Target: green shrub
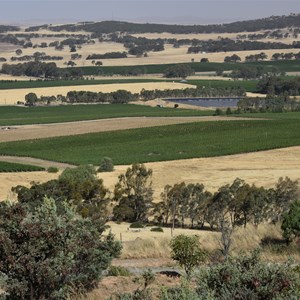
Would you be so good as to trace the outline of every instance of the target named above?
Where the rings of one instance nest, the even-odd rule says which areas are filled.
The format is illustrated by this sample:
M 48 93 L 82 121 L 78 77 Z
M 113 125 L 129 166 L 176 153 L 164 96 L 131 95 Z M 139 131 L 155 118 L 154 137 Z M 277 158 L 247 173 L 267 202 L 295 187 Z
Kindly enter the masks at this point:
M 129 225 L 131 226 L 128 227 L 133 228 L 144 228 L 144 225 L 142 223 L 138 222 L 135 222 Z
M 131 274 L 129 270 L 124 267 L 120 266 L 110 266 L 110 269 L 109 267 L 107 275 L 110 276 L 130 276 Z
M 155 232 L 164 232 L 163 229 L 164 228 L 158 227 L 153 227 L 153 229 L 152 227 L 150 231 Z
M 242 255 L 235 258 L 228 258 L 225 262 L 202 269 L 198 281 L 197 293 L 202 297 L 201 299 L 209 298 L 209 295 L 213 295 L 215 299 L 299 299 L 300 295 L 299 292 L 300 280 L 299 275 L 292 270 L 291 263 L 277 264 L 266 262 L 262 262 L 258 251 L 256 249 L 250 257 Z
M 56 173 L 60 170 L 56 167 L 49 167 L 47 170 L 48 173 Z
M 98 169 L 98 172 L 110 172 L 114 170 L 114 165 L 112 159 L 108 157 L 104 157 L 102 160 Z
M 84 292 L 89 291 L 96 287 L 100 280 L 104 271 L 109 267 L 112 259 L 119 256 L 121 251 L 121 246 L 119 242 L 114 241 L 114 237 L 110 234 L 105 237 L 101 237 L 104 228 L 95 223 L 89 218 L 83 219 L 66 203 L 62 204 L 63 209 L 58 209 L 54 200 L 45 198 L 42 203 L 36 204 L 34 208 L 22 203 L 0 202 L 0 213 L 1 217 L 0 228 L 0 276 L 7 282 L 5 287 L 0 277 L 0 290 L 3 285 L 8 295 L 7 299 L 69 299 L 70 293 L 80 291 Z

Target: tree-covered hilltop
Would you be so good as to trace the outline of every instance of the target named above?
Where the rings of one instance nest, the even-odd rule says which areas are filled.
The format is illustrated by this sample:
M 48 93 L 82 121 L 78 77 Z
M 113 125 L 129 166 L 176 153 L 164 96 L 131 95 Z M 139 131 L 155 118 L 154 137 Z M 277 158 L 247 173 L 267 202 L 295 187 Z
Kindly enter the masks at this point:
M 220 33 L 235 33 L 244 31 L 249 32 L 263 30 L 277 29 L 289 27 L 300 27 L 300 14 L 291 14 L 287 16 L 273 16 L 254 20 L 240 21 L 224 24 L 198 25 L 178 25 L 156 24 L 149 23 L 143 24 L 115 21 L 88 22 L 73 24 L 68 24 L 56 26 L 45 25 L 30 27 L 25 30 L 28 31 L 34 31 L 46 28 L 57 32 L 65 30 L 70 31 L 79 31 L 81 30 L 89 32 L 93 32 L 95 36 L 99 36 L 104 33 L 120 32 L 135 33 L 161 33 L 165 32 L 181 34 L 198 33 L 213 33 L 211 32 Z
M 19 31 L 20 29 L 20 28 L 16 26 L 6 25 L 0 25 L 0 33 L 2 33 L 10 31 Z

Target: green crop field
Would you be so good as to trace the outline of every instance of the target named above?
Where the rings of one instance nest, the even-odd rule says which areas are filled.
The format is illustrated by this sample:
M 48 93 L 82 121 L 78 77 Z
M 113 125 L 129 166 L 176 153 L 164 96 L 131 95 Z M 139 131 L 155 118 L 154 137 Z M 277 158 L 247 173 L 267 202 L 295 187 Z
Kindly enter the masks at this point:
M 116 164 L 130 164 L 136 162 L 147 162 L 227 155 L 300 145 L 300 132 L 299 127 L 300 113 L 274 114 L 275 119 L 263 120 L 244 120 L 194 123 L 128 130 L 80 135 L 27 141 L 4 143 L 0 144 L 0 154 L 5 154 L 34 157 L 76 164 L 98 164 L 103 156 L 110 156 Z M 269 115 L 257 114 L 261 117 L 272 117 L 273 113 Z
M 223 88 L 231 88 L 229 87 L 235 88 L 239 88 L 237 87 L 243 88 L 248 92 L 256 92 L 257 88 L 258 80 L 214 80 L 212 77 L 212 80 L 195 80 L 191 79 L 187 80 L 188 85 L 189 84 L 196 85 L 199 87 Z
M 4 173 L 11 172 L 26 172 L 41 171 L 45 170 L 44 168 L 30 165 L 14 163 L 4 162 L 0 161 L 0 173 L 6 172 Z
M 100 119 L 126 117 L 163 117 L 186 116 L 199 116 L 212 115 L 214 111 L 206 111 L 182 109 L 164 108 L 152 107 L 130 104 L 100 104 L 96 105 L 70 105 L 50 107 L 26 107 L 0 106 L 0 126 L 6 126 L 32 124 L 40 124 L 65 122 Z
M 47 80 L 41 81 L 43 80 L 27 81 L 10 81 L 4 80 L 0 81 L 0 90 L 5 89 L 13 89 L 34 88 L 50 87 L 71 86 L 89 85 L 108 84 L 114 84 L 136 83 L 159 82 L 164 82 L 168 80 L 164 79 L 140 79 L 114 79 L 92 80 Z
M 287 60 L 285 61 L 267 61 L 257 62 L 235 63 L 215 63 L 211 62 L 207 63 L 185 63 L 188 65 L 196 72 L 227 71 L 238 69 L 241 65 L 245 65 L 255 67 L 262 66 L 269 70 L 275 67 L 284 72 L 291 72 L 300 71 L 300 61 L 294 60 Z M 143 70 L 144 74 L 149 74 L 164 73 L 166 69 L 177 64 L 155 64 L 151 65 L 131 66 L 102 66 L 98 67 L 94 66 L 84 67 L 74 67 L 81 70 L 84 75 L 106 75 L 121 74 L 138 69 Z

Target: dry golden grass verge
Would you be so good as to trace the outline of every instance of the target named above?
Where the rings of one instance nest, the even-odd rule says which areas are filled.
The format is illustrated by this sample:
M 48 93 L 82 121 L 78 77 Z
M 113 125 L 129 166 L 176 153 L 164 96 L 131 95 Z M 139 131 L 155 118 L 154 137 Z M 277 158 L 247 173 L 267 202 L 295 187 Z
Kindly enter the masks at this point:
M 123 248 L 121 259 L 135 259 L 139 260 L 155 258 L 170 259 L 170 251 L 169 244 L 172 237 L 170 228 L 164 228 L 164 232 L 151 232 L 149 227 L 142 229 L 130 229 L 128 223 L 117 224 L 110 221 L 110 229 L 115 236 L 117 240 L 122 240 Z M 300 258 L 300 251 L 295 251 L 296 247 L 291 246 L 288 251 L 286 247 L 278 248 L 276 244 L 271 244 L 268 246 L 262 246 L 261 241 L 267 239 L 277 241 L 282 240 L 282 233 L 279 225 L 267 224 L 260 224 L 257 228 L 250 224 L 246 228 L 240 227 L 236 229 L 233 235 L 232 255 L 238 255 L 242 252 L 248 253 L 256 248 L 262 248 L 262 258 L 269 261 L 277 262 L 286 260 L 289 255 L 299 262 Z M 204 249 L 210 253 L 217 253 L 220 248 L 220 233 L 215 231 L 186 229 L 176 228 L 174 232 L 174 236 L 181 234 L 190 235 L 198 235 Z

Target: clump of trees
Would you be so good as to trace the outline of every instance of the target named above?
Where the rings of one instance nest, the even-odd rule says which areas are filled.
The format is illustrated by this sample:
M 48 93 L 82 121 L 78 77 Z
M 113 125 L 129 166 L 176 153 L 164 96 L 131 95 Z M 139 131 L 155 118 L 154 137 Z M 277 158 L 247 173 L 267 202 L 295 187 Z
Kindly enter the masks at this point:
M 232 113 L 263 113 L 270 112 L 274 113 L 289 112 L 289 111 L 294 112 L 300 112 L 300 105 L 299 101 L 295 100 L 283 95 L 279 96 L 268 95 L 266 98 L 256 97 L 243 98 L 237 103 L 238 109 Z
M 43 60 L 44 56 L 38 55 L 33 56 L 37 61 L 35 61 L 10 65 L 11 64 L 3 64 L 0 73 L 8 74 L 15 76 L 25 76 L 45 78 L 52 78 L 56 79 L 65 78 L 82 78 L 82 71 L 79 69 L 73 69 L 67 70 L 58 68 L 54 62 L 48 63 L 38 61 L 38 60 Z M 50 58 L 46 56 L 46 59 Z
M 274 95 L 279 95 L 284 94 L 282 95 L 296 96 L 300 95 L 300 79 L 299 77 L 291 78 L 284 77 L 268 76 L 270 77 L 265 77 L 261 79 L 257 86 L 258 91 L 262 93 Z
M 178 64 L 180 65 L 175 65 L 166 69 L 164 73 L 164 77 L 171 78 L 186 78 L 186 77 L 194 74 L 195 73 L 193 69 L 188 65 L 182 65 Z
M 227 56 L 224 58 L 224 62 L 236 62 L 234 63 L 239 62 L 241 61 L 241 59 L 238 55 L 234 54 L 231 56 Z
M 125 52 L 107 52 L 109 53 L 101 54 L 94 54 L 88 55 L 86 59 L 89 60 L 106 59 L 112 59 L 123 58 L 127 58 L 127 53 Z
M 275 188 L 267 189 L 248 184 L 237 177 L 232 184 L 228 184 L 219 188 L 217 192 L 213 194 L 205 190 L 203 185 L 199 184 L 190 184 L 186 185 L 184 182 L 171 186 L 167 185 L 161 195 L 162 201 L 155 204 L 153 212 L 154 219 L 160 224 L 185 227 L 187 222 L 193 227 L 204 228 L 205 224 L 209 225 L 211 229 L 220 229 L 226 220 L 231 227 L 242 226 L 246 227 L 249 222 L 257 226 L 264 221 L 272 221 L 276 222 L 282 218 L 283 214 L 289 210 L 289 205 L 298 199 L 298 183 L 287 178 L 280 178 Z
M 114 220 L 119 221 L 138 222 L 146 222 L 153 204 L 152 174 L 152 170 L 147 168 L 142 164 L 135 164 L 128 168 L 125 174 L 121 174 L 117 183 L 114 190 L 114 200 L 117 204 L 113 210 Z

